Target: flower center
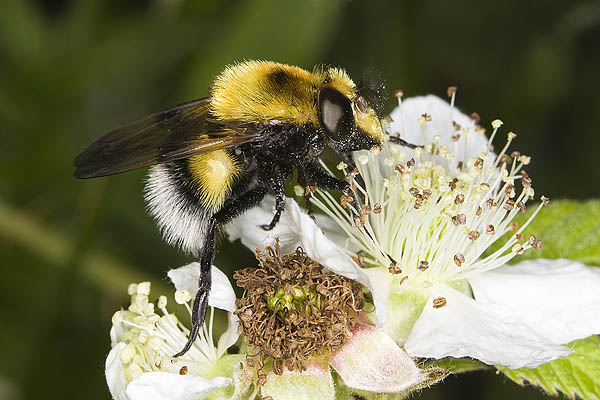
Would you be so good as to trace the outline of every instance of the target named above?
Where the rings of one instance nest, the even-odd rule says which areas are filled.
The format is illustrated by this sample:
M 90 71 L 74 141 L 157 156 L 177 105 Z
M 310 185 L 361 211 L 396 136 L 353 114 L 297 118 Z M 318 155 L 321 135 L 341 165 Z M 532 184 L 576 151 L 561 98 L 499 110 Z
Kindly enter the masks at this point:
M 131 299 L 131 303 L 127 310 L 117 311 L 112 317 L 114 335 L 113 340 L 127 344 L 120 356 L 126 382 L 130 382 L 145 372 L 160 371 L 165 371 L 174 373 L 207 376 L 218 359 L 222 354 L 214 346 L 212 342 L 212 325 L 213 311 L 211 307 L 211 319 L 209 328 L 204 327 L 199 338 L 185 356 L 178 358 L 171 357 L 186 343 L 188 331 L 181 324 L 175 315 L 167 312 L 167 300 L 166 296 L 160 296 L 156 305 L 148 301 L 150 290 L 150 282 L 143 282 L 138 284 L 131 284 L 128 289 Z M 191 296 L 189 292 L 179 291 L 175 293 L 175 300 L 181 304 L 185 304 L 188 309 Z M 159 308 L 161 315 L 156 313 L 155 308 Z
M 236 313 L 240 319 L 239 329 L 255 354 L 248 359 L 249 365 L 258 367 L 260 376 L 267 359 L 273 361 L 273 371 L 278 374 L 282 374 L 284 366 L 291 370 L 306 370 L 305 361 L 312 357 L 324 355 L 341 347 L 349 338 L 363 308 L 363 298 L 361 286 L 355 281 L 330 272 L 325 272 L 320 264 L 306 255 L 300 247 L 292 254 L 281 257 L 279 243 L 274 246 L 266 248 L 266 253 L 257 250 L 258 267 L 240 270 L 235 273 L 234 278 L 239 286 L 244 288 L 244 295 L 236 301 L 238 309 Z
M 291 288 L 289 293 L 283 288 L 278 288 L 274 295 L 267 299 L 268 307 L 277 312 L 284 312 L 294 311 L 299 312 L 303 311 L 309 315 L 312 315 L 312 308 L 316 307 L 320 309 L 322 297 L 316 293 L 316 289 L 296 286 Z
M 444 125 L 444 117 L 425 113 L 412 122 L 429 141 L 420 148 L 404 151 L 402 146 L 387 142 L 378 156 L 365 151 L 354 154 L 356 168 L 349 172 L 345 164 L 338 165 L 355 188 L 353 196 L 343 196 L 339 202 L 329 192 L 318 190 L 313 203 L 337 222 L 347 235 L 346 252 L 361 264 L 384 266 L 395 276 L 396 283 L 418 288 L 426 288 L 439 283 L 455 284 L 474 275 L 503 265 L 516 255 L 532 248 L 538 249 L 543 243 L 533 236 L 526 238 L 522 232 L 547 201 L 545 197 L 526 223 L 520 228 L 514 220 L 517 214 L 525 212 L 527 201 L 533 199 L 534 193 L 530 177 L 522 168 L 530 162 L 530 158 L 517 152 L 507 153 L 508 147 L 516 135 L 510 131 L 506 144 L 497 156 L 491 152 L 491 142 L 502 122 L 498 120 L 492 121 L 493 133 L 489 141 L 473 120 L 468 127 L 450 120 Z M 483 254 L 492 244 L 501 239 L 505 242 L 497 250 L 487 256 Z M 360 249 L 357 257 L 353 248 Z

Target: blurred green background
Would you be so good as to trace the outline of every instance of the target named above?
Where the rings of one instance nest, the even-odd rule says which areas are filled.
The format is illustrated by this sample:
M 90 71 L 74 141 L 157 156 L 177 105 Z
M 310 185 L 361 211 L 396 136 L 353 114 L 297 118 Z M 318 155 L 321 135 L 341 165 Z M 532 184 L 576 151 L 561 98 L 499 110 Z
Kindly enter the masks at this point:
M 120 125 L 184 101 L 205 96 L 211 80 L 226 64 L 242 59 L 270 59 L 310 68 L 318 62 L 344 66 L 354 78 L 374 67 L 386 78 L 389 90 L 402 88 L 407 96 L 430 93 L 444 96 L 448 85 L 459 85 L 457 104 L 466 112 L 478 111 L 484 124 L 501 117 L 507 128 L 518 133 L 517 148 L 535 158 L 528 170 L 535 180 L 537 193 L 556 198 L 590 198 L 599 196 L 600 170 L 597 166 L 600 132 L 600 1 L 551 1 L 547 0 L 483 2 L 474 0 L 372 1 L 79 0 L 1 0 L 0 7 L 0 257 L 2 265 L 0 289 L 0 399 L 74 398 L 109 399 L 103 376 L 111 314 L 129 302 L 125 292 L 129 282 L 149 279 L 166 289 L 165 270 L 185 264 L 190 260 L 163 243 L 152 220 L 146 215 L 142 194 L 145 170 L 85 182 L 72 178 L 72 159 L 97 136 Z M 418 395 L 423 399 L 476 398 L 485 399 L 532 399 L 545 397 L 533 388 L 522 389 L 499 375 L 482 372 L 448 378 L 445 383 Z M 215 264 L 231 269 L 252 264 L 252 254 L 237 244 L 223 243 Z

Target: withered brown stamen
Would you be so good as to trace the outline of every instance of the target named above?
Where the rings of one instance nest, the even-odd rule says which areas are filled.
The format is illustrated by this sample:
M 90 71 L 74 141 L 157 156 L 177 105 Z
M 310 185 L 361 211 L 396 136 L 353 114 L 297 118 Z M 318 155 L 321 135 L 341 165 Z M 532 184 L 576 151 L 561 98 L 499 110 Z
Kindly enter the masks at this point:
M 267 247 L 264 252 L 257 250 L 258 267 L 247 268 L 237 271 L 234 275 L 237 285 L 244 289 L 244 295 L 235 302 L 238 308 L 235 313 L 240 319 L 238 331 L 246 340 L 250 348 L 250 354 L 247 358 L 248 365 L 259 369 L 259 386 L 261 371 L 264 372 L 265 360 L 272 359 L 272 371 L 280 375 L 284 368 L 301 371 L 306 369 L 305 363 L 309 358 L 339 349 L 351 335 L 353 329 L 364 306 L 363 295 L 361 285 L 350 279 L 331 272 L 326 272 L 320 264 L 306 255 L 300 247 L 292 254 L 281 256 L 278 240 L 274 247 Z

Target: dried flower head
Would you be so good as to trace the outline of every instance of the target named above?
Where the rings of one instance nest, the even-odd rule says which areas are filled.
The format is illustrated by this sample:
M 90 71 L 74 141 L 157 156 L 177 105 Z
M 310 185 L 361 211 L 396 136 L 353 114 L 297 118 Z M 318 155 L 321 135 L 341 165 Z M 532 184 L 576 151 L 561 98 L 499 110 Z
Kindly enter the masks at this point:
M 235 314 L 240 318 L 239 333 L 243 335 L 255 354 L 248 359 L 248 364 L 257 366 L 261 371 L 267 358 L 273 359 L 273 371 L 278 374 L 282 374 L 284 365 L 288 369 L 301 371 L 306 369 L 306 361 L 313 357 L 323 355 L 338 349 L 350 338 L 363 306 L 363 297 L 361 287 L 357 282 L 334 273 L 325 271 L 322 265 L 309 257 L 300 247 L 295 252 L 282 257 L 278 240 L 273 247 L 267 246 L 264 253 L 257 249 L 256 256 L 259 263 L 258 267 L 247 268 L 236 272 L 234 278 L 239 286 L 245 289 L 243 296 L 236 301 L 238 309 Z

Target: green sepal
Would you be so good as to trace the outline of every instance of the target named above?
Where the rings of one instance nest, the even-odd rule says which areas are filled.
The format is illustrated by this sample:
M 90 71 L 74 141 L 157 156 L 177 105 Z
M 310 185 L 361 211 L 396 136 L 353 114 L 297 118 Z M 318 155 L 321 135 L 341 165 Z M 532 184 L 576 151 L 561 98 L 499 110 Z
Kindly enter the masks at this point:
M 477 360 L 466 357 L 464 358 L 455 358 L 449 357 L 444 359 L 436 360 L 427 360 L 424 364 L 422 368 L 430 368 L 435 367 L 445 369 L 449 371 L 454 374 L 462 373 L 480 370 L 490 369 L 491 367 Z
M 239 400 L 247 398 L 248 392 L 253 383 L 254 373 L 247 366 L 241 367 L 246 358 L 246 354 L 228 354 L 223 356 L 218 360 L 208 379 L 218 376 L 228 377 L 233 379 L 233 383 L 226 387 L 217 389 L 211 392 L 207 399 L 210 400 Z
M 312 362 L 305 371 L 289 371 L 286 368 L 280 376 L 271 371 L 267 375 L 267 380 L 261 388 L 261 397 L 270 397 L 274 400 L 307 400 L 312 399 L 331 400 L 335 399 L 335 389 L 332 376 L 328 365 L 326 359 L 313 359 Z
M 596 200 L 581 202 L 567 200 L 551 201 L 548 206 L 543 208 L 532 222 L 523 232 L 527 238 L 532 234 L 543 241 L 544 245 L 542 249 L 526 251 L 523 255 L 514 258 L 510 263 L 515 263 L 526 259 L 543 258 L 552 259 L 565 258 L 582 262 L 589 265 L 600 266 L 600 201 Z M 531 206 L 525 214 L 519 214 L 515 220 L 522 226 L 533 212 L 533 207 Z M 501 246 L 505 241 L 499 240 L 487 250 L 485 254 L 490 254 Z
M 526 381 L 541 388 L 551 395 L 557 396 L 559 391 L 571 398 L 579 397 L 585 400 L 600 400 L 600 337 L 592 336 L 585 339 L 575 341 L 566 345 L 574 350 L 570 356 L 550 362 L 533 369 L 524 368 L 513 370 L 503 367 L 496 367 L 510 379 L 520 385 L 524 385 Z

